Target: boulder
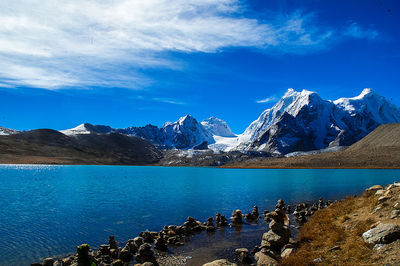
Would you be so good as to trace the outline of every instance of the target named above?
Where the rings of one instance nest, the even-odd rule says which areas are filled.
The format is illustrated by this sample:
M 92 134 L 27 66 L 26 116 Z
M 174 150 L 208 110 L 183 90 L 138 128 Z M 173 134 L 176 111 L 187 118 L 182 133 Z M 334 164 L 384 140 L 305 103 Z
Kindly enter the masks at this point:
M 55 261 L 53 258 L 45 258 L 43 261 L 43 266 L 53 266 L 53 265 Z
M 257 262 L 257 266 L 277 266 L 279 265 L 277 260 L 273 258 L 267 254 L 266 254 L 261 251 L 255 254 L 255 259 Z
M 290 231 L 288 230 L 284 230 L 280 233 L 279 234 L 271 230 L 265 233 L 264 232 L 262 239 L 261 246 L 266 247 L 268 247 L 275 250 L 279 250 L 285 245 L 289 242 L 290 236 Z
M 387 244 L 392 242 L 398 239 L 400 239 L 400 227 L 396 224 L 392 223 L 386 224 L 381 224 L 383 223 L 379 224 L 375 227 L 363 233 L 362 236 L 365 242 L 373 244 Z
M 376 196 L 382 196 L 385 192 L 385 190 L 383 189 L 379 190 L 378 189 L 375 193 Z
M 391 214 L 390 218 L 393 219 L 394 219 L 400 216 L 400 210 L 393 210 L 391 213 Z
M 285 248 L 281 254 L 281 258 L 284 259 L 288 257 L 293 253 L 294 253 L 294 248 L 286 248 L 286 250 Z
M 383 187 L 380 185 L 376 185 L 372 186 L 369 188 L 365 190 L 368 192 L 375 192 L 379 190 L 383 190 Z
M 240 265 L 250 265 L 252 263 L 252 259 L 250 258 L 248 249 L 244 248 L 239 248 L 235 250 L 236 259 L 242 264 Z
M 219 259 L 221 260 L 217 260 L 204 264 L 202 265 L 204 266 L 237 266 L 237 264 L 227 261 L 229 260 L 223 259 Z
M 381 196 L 378 200 L 378 204 L 380 204 L 388 200 L 389 199 L 391 198 L 388 196 Z

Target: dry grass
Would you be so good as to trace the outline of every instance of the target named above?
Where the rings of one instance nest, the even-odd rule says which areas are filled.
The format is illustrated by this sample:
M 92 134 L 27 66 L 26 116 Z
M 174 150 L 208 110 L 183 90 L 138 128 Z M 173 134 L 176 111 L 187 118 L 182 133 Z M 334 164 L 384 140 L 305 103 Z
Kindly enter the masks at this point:
M 376 199 L 372 196 L 365 194 L 360 198 L 349 197 L 342 201 L 331 205 L 329 208 L 317 211 L 301 229 L 299 237 L 300 246 L 296 253 L 282 261 L 282 265 L 367 265 L 373 263 L 374 259 L 371 254 L 372 247 L 366 244 L 362 239 L 361 234 L 369 229 L 375 221 L 368 215 L 370 210 L 376 205 Z M 322 262 L 314 262 L 318 258 L 322 258 Z M 365 211 L 360 212 L 361 208 Z

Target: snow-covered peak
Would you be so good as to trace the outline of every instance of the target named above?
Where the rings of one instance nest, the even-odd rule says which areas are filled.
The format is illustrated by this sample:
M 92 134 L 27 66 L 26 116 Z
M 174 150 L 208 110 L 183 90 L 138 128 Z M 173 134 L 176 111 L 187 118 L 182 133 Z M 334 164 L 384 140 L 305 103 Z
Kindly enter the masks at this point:
M 7 128 L 1 127 L 0 128 L 0 135 L 10 135 L 19 133 L 20 131 L 15 130 Z
M 382 97 L 374 92 L 371 88 L 365 88 L 359 95 L 351 98 L 340 98 L 334 101 L 335 104 L 337 105 L 341 105 L 343 106 L 347 104 L 348 105 L 353 101 L 362 100 L 369 97 Z
M 108 133 L 112 131 L 113 131 L 111 127 L 107 126 L 99 125 L 94 125 L 87 123 L 83 123 L 74 128 L 70 129 L 62 130 L 60 132 L 66 135 L 75 135 L 90 134 L 94 133 L 97 134 L 101 134 Z
M 234 137 L 236 136 L 231 130 L 225 121 L 215 117 L 210 117 L 210 118 L 203 120 L 201 123 L 205 129 L 211 133 L 213 135 L 225 137 Z
M 311 103 L 317 104 L 323 101 L 316 92 L 314 92 L 307 90 L 303 90 L 300 92 L 296 91 L 292 88 L 289 88 L 280 100 L 271 108 L 266 110 L 260 115 L 258 119 L 251 123 L 244 133 L 239 136 L 240 142 L 245 142 L 252 141 L 256 138 L 269 127 L 276 122 L 283 113 L 287 113 L 295 117 L 305 105 L 309 105 Z
M 195 118 L 187 114 L 186 116 L 179 118 L 176 122 L 164 124 L 162 131 L 165 138 L 164 145 L 179 148 L 187 148 L 195 146 L 207 141 L 207 143 L 213 143 L 214 141 L 212 134 L 205 129 Z
M 368 120 L 372 120 L 379 124 L 392 123 L 396 122 L 396 123 L 400 122 L 400 109 L 390 101 L 375 92 L 371 88 L 367 88 L 362 91 L 360 95 L 352 98 L 341 98 L 333 102 L 339 108 L 347 112 L 353 116 L 361 116 Z

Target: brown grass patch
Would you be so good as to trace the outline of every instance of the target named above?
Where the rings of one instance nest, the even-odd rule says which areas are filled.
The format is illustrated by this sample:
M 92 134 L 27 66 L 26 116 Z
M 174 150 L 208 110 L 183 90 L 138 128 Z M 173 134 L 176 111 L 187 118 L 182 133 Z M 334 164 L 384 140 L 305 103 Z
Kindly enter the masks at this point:
M 361 234 L 369 229 L 371 225 L 376 221 L 369 216 L 370 211 L 376 203 L 376 199 L 372 196 L 365 194 L 360 197 L 348 197 L 341 202 L 333 204 L 328 208 L 317 211 L 301 229 L 299 236 L 299 241 L 300 245 L 296 253 L 281 262 L 282 265 L 365 265 L 374 262 L 371 253 L 372 247 L 366 244 L 362 239 Z M 313 262 L 318 258 L 322 258 L 322 262 Z

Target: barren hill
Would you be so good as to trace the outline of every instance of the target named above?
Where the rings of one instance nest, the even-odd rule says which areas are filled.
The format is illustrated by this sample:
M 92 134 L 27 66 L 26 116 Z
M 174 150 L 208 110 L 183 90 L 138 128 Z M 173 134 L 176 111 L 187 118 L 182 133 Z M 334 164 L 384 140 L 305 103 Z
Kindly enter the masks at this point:
M 374 148 L 385 147 L 400 147 L 400 123 L 395 123 L 393 124 L 388 124 L 382 125 L 377 128 L 372 132 L 365 137 L 348 148 L 348 151 L 356 151 L 362 149 Z
M 100 135 L 96 134 L 91 134 L 72 136 L 68 136 L 54 130 L 48 129 L 38 129 L 17 134 L 0 136 L 0 163 L 30 163 L 34 164 L 38 163 L 47 164 L 151 164 L 157 162 L 162 156 L 161 152 L 154 146 L 147 141 L 136 137 L 128 136 L 117 133 L 113 133 Z

